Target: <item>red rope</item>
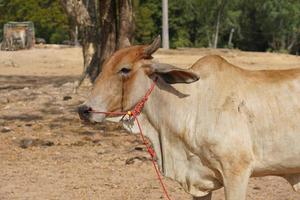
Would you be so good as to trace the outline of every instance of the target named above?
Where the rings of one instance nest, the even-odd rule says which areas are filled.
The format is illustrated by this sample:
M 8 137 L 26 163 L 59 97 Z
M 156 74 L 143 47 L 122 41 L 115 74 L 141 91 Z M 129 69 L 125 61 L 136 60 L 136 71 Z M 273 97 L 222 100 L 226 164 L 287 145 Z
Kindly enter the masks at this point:
M 171 200 L 170 196 L 169 195 L 160 173 L 157 165 L 155 161 L 155 156 L 156 158 L 155 152 L 151 146 L 148 143 L 144 136 L 141 126 L 137 117 L 141 112 L 145 104 L 153 90 L 157 82 L 157 79 L 155 79 L 151 86 L 142 99 L 137 103 L 132 111 L 124 112 L 107 112 L 95 111 L 91 110 L 90 112 L 95 113 L 110 115 L 118 116 L 123 115 L 123 117 L 127 115 L 133 118 L 138 126 L 140 133 L 140 135 L 144 144 L 146 147 L 149 154 L 150 155 L 153 166 L 157 175 L 157 177 L 163 190 L 165 196 L 167 200 Z
M 142 99 L 139 101 L 131 112 L 131 114 L 133 117 L 137 117 L 141 112 L 144 106 L 144 105 L 148 99 L 148 98 L 151 94 L 157 82 L 157 78 L 156 78 L 149 89 L 148 90 Z
M 145 139 L 143 132 L 138 119 L 137 117 L 134 117 L 140 131 L 140 134 L 144 144 L 146 146 L 147 150 L 149 153 L 151 157 L 151 160 L 159 181 L 163 190 L 164 194 L 166 198 L 166 199 L 171 200 L 170 196 L 169 195 L 167 190 L 163 181 L 157 165 L 154 159 L 155 157 L 155 152 L 152 148 L 147 142 Z

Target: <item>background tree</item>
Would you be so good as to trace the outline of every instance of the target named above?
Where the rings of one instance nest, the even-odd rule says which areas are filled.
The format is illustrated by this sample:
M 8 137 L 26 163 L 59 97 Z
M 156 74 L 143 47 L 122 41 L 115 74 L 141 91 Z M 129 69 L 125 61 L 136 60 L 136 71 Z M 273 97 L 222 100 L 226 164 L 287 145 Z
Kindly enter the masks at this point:
M 134 12 L 135 18 L 134 16 L 135 26 L 134 39 L 134 43 L 148 43 L 156 36 L 161 33 L 162 24 L 161 20 L 162 16 L 161 10 L 162 8 L 161 1 L 159 0 L 150 0 L 144 1 L 138 0 L 134 0 L 133 2 Z
M 293 48 L 297 42 L 300 34 L 300 1 L 289 1 L 285 0 L 275 1 L 267 0 L 263 2 L 260 8 L 261 21 L 262 27 L 261 25 L 262 33 L 267 40 L 269 48 L 276 51 L 286 51 L 290 53 L 292 52 Z M 268 32 L 272 29 L 272 33 Z
M 79 27 L 82 40 L 81 43 L 83 47 L 84 65 L 84 72 L 79 81 L 79 85 L 86 76 L 87 74 L 93 82 L 101 71 L 101 67 L 107 57 L 111 55 L 116 50 L 129 44 L 132 39 L 132 34 L 134 29 L 132 4 L 131 0 L 60 0 L 71 21 Z
M 216 3 L 218 3 L 217 10 L 218 10 L 217 13 L 216 24 L 216 28 L 214 36 L 214 43 L 213 47 L 216 48 L 217 48 L 219 38 L 219 34 L 220 28 L 221 19 L 223 16 L 224 11 L 227 3 L 227 0 L 220 0 Z

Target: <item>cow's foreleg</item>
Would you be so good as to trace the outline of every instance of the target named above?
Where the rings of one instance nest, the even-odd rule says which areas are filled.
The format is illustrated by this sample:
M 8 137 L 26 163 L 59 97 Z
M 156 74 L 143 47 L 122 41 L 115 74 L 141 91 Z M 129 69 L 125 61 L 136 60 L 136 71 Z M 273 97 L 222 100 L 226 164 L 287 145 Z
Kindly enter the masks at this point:
M 212 195 L 211 191 L 208 195 L 201 197 L 193 197 L 193 200 L 211 200 L 212 199 Z
M 236 168 L 232 170 L 224 170 L 223 177 L 224 186 L 225 192 L 226 200 L 246 200 L 247 187 L 251 172 L 251 168 L 248 168 L 240 170 L 237 172 Z

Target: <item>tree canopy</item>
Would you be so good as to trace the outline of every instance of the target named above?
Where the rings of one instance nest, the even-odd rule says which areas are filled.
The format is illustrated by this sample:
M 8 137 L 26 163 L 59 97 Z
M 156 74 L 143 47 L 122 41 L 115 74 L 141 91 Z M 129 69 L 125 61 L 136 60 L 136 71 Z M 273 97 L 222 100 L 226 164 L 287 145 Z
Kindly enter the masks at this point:
M 300 51 L 300 0 L 197 0 L 173 0 L 169 2 L 169 22 L 171 47 L 212 47 L 216 36 L 216 30 L 218 14 L 220 14 L 219 34 L 217 47 L 232 47 L 252 51 L 280 51 L 292 53 L 296 53 Z M 135 38 L 137 42 L 148 41 L 161 31 L 161 0 L 135 0 L 136 24 Z M 233 29 L 232 45 L 228 44 L 230 35 Z
M 232 47 L 251 51 L 276 51 L 292 53 L 298 53 L 300 50 L 300 0 L 188 0 L 169 0 L 169 19 L 170 45 L 172 48 L 183 47 L 211 47 L 216 46 L 220 48 Z M 69 25 L 69 21 L 58 0 L 0 0 L 0 31 L 6 21 L 25 21 L 29 20 L 34 22 L 36 29 L 37 37 L 45 38 L 49 43 L 59 43 L 66 39 L 70 38 L 71 32 L 73 27 Z M 134 11 L 135 30 L 134 37 L 135 43 L 143 43 L 148 42 L 157 35 L 161 33 L 162 25 L 161 0 L 132 0 Z M 232 32 L 232 40 L 229 44 L 229 39 Z

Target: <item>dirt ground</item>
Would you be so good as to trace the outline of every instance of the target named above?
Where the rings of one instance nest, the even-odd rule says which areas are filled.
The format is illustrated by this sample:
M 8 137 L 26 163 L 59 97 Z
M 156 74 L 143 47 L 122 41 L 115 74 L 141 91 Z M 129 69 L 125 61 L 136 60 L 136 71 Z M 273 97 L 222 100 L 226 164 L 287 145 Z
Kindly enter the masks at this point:
M 91 200 L 97 199 L 104 200 L 146 200 L 163 199 L 162 192 L 156 177 L 147 153 L 139 137 L 128 133 L 122 129 L 120 125 L 109 122 L 92 126 L 82 124 L 77 115 L 76 110 L 77 106 L 83 102 L 90 89 L 90 85 L 86 81 L 76 95 L 72 93 L 74 80 L 78 78 L 82 71 L 82 64 L 81 49 L 55 46 L 44 48 L 38 48 L 31 50 L 12 52 L 0 52 L 0 200 L 54 200 L 58 199 Z M 300 67 L 300 57 L 282 54 L 242 52 L 236 50 L 186 49 L 170 50 L 171 51 L 161 50 L 154 56 L 156 60 L 183 67 L 187 67 L 203 56 L 210 54 L 218 54 L 223 56 L 231 62 L 242 67 L 255 69 L 268 68 L 287 68 Z M 300 200 L 300 194 L 295 193 L 285 180 L 277 177 L 266 177 L 262 178 L 252 178 L 248 187 L 248 200 Z M 173 200 L 191 199 L 190 195 L 186 194 L 177 183 L 171 180 L 164 179 Z M 213 193 L 213 200 L 219 200 L 224 199 L 223 188 Z

